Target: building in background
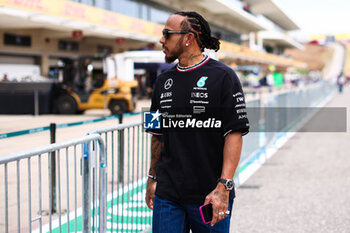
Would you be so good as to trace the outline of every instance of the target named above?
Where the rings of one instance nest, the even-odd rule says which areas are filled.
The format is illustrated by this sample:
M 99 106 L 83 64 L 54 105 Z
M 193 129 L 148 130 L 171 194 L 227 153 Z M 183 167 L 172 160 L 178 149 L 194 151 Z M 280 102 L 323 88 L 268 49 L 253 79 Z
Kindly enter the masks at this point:
M 260 51 L 264 51 L 277 54 L 282 54 L 286 48 L 292 48 L 303 49 L 303 46 L 292 38 L 288 33 L 289 31 L 300 30 L 299 26 L 294 23 L 290 18 L 274 1 L 270 0 L 243 0 L 246 8 L 260 20 L 265 22 L 268 26 L 267 30 L 261 31 L 257 33 L 250 33 L 249 36 L 250 47 L 256 49 Z
M 68 64 L 66 60 L 83 56 L 103 56 L 107 54 L 135 50 L 160 49 L 159 41 L 164 23 L 171 13 L 181 10 L 194 10 L 203 14 L 212 26 L 214 34 L 221 39 L 221 49 L 217 55 L 218 58 L 228 64 L 239 65 L 273 65 L 281 69 L 286 69 L 291 66 L 301 70 L 307 68 L 305 63 L 282 56 L 284 48 L 300 48 L 301 45 L 296 42 L 285 33 L 289 30 L 299 29 L 272 0 L 267 0 L 195 0 L 191 1 L 171 0 L 141 0 L 137 1 L 125 0 L 76 0 L 72 1 L 62 0 L 0 0 L 0 64 L 31 64 L 40 66 L 42 76 L 56 76 L 60 66 Z

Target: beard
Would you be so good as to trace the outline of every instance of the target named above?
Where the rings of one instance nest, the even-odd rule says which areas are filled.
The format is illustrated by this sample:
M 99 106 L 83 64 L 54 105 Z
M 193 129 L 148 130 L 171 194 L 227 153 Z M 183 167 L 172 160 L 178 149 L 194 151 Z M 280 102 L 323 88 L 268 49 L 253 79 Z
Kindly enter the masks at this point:
M 174 62 L 177 58 L 176 56 L 165 56 L 165 62 L 169 64 Z
M 167 63 L 171 63 L 175 61 L 184 51 L 184 49 L 182 45 L 183 41 L 183 35 L 177 43 L 174 49 L 171 54 L 168 55 L 170 56 L 165 55 L 165 62 Z

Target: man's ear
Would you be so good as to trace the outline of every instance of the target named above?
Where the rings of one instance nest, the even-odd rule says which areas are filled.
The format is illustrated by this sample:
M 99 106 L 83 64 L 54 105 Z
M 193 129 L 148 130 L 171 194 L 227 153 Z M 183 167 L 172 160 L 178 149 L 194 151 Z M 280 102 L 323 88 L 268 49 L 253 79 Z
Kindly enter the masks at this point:
M 195 37 L 193 33 L 188 33 L 187 35 L 186 44 L 187 44 L 191 45 L 195 43 L 196 39 L 195 41 Z

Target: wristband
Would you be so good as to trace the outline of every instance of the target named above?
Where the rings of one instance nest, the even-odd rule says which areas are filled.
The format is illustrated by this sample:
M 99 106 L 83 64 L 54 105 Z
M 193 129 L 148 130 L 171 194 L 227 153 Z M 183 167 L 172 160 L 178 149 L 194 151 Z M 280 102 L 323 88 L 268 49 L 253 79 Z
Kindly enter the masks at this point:
M 156 181 L 156 177 L 150 174 L 148 174 L 148 178 L 152 179 L 152 180 Z

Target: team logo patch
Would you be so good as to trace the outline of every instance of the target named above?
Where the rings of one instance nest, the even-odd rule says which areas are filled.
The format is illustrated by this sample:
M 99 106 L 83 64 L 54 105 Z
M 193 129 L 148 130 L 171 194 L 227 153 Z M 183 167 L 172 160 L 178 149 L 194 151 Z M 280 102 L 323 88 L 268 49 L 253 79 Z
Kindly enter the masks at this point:
M 204 76 L 203 76 L 198 80 L 197 85 L 197 87 L 201 87 L 205 86 L 205 81 L 206 81 L 208 77 Z

